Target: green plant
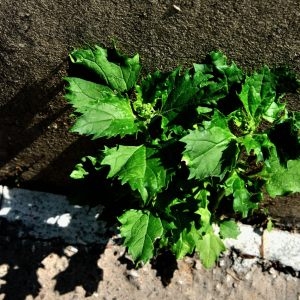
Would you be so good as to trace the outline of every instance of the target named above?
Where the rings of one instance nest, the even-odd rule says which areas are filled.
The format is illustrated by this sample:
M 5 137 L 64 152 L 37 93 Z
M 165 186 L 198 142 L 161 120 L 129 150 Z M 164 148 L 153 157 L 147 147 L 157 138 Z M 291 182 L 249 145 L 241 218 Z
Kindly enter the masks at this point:
M 105 138 L 110 147 L 105 146 L 97 157 L 87 156 L 75 168 L 71 176 L 78 179 L 89 175 L 83 164 L 88 160 L 98 172 L 104 172 L 107 178 L 112 180 L 112 185 L 118 180 L 125 186 L 130 186 L 132 207 L 117 218 L 120 223 L 120 233 L 129 252 L 136 263 L 146 262 L 153 257 L 158 249 L 165 248 L 171 249 L 178 259 L 196 251 L 205 267 L 211 267 L 225 248 L 222 239 L 228 237 L 236 237 L 239 233 L 235 219 L 245 218 L 256 209 L 263 196 L 264 188 L 272 197 L 300 191 L 300 158 L 299 142 L 300 112 L 288 111 L 283 96 L 287 93 L 295 93 L 299 85 L 296 75 L 284 68 L 270 69 L 266 66 L 250 75 L 245 75 L 235 63 L 228 64 L 225 56 L 219 52 L 210 53 L 203 64 L 195 64 L 189 69 L 178 68 L 170 72 L 157 71 L 139 80 L 140 66 L 138 54 L 132 57 L 124 56 L 115 49 L 109 50 L 96 46 L 92 48 L 75 50 L 70 54 L 71 62 L 93 71 L 95 82 L 73 77 L 67 77 L 66 98 L 73 106 L 77 117 L 71 131 L 94 138 Z M 216 231 L 213 224 L 220 225 Z M 277 135 L 284 131 L 284 136 Z

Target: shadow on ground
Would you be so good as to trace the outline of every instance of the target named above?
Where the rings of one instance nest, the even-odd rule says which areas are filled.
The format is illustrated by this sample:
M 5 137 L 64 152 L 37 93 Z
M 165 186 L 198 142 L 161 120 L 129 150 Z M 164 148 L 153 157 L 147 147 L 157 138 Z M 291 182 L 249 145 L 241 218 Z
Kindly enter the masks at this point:
M 29 294 L 34 297 L 38 296 L 41 288 L 38 278 L 38 271 L 44 268 L 43 259 L 56 255 L 60 257 L 65 257 L 66 263 L 55 266 L 59 273 L 49 279 L 57 281 L 54 288 L 60 296 L 75 290 L 79 286 L 83 287 L 86 297 L 91 295 L 98 290 L 98 286 L 103 277 L 103 270 L 97 266 L 97 262 L 105 249 L 105 245 L 75 246 L 78 252 L 69 257 L 66 251 L 66 246 L 60 240 L 44 241 L 40 240 L 36 241 L 21 239 L 16 236 L 16 229 L 20 224 L 6 223 L 1 219 L 0 251 L 1 255 L 0 260 L 1 283 L 0 290 L 0 295 L 6 300 L 17 300 L 25 299 Z

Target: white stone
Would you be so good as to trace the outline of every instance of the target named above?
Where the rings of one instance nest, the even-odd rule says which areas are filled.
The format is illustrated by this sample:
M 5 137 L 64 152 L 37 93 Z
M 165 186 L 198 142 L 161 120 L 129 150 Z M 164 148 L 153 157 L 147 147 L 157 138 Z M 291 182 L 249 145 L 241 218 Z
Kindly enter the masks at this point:
M 225 246 L 228 248 L 233 248 L 241 252 L 242 254 L 260 257 L 260 251 L 262 239 L 261 238 L 262 234 L 254 229 L 251 225 L 237 224 L 239 225 L 240 233 L 237 239 L 228 238 L 224 240 Z
M 265 231 L 263 235 L 263 257 L 268 260 L 274 261 L 278 261 L 285 266 L 291 266 L 295 271 L 300 271 L 300 234 L 292 233 L 287 232 L 274 229 L 271 231 Z

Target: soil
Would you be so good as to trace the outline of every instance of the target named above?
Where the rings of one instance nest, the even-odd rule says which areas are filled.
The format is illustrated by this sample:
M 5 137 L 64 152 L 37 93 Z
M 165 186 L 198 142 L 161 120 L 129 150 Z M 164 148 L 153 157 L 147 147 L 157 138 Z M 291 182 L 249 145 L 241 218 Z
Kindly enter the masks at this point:
M 68 133 L 73 121 L 70 115 L 72 111 L 63 98 L 64 88 L 62 77 L 69 74 L 68 52 L 74 47 L 97 43 L 111 46 L 114 39 L 122 51 L 129 54 L 140 53 L 145 72 L 157 69 L 168 70 L 180 64 L 188 66 L 192 63 L 201 61 L 207 53 L 213 50 L 221 50 L 241 67 L 251 70 L 266 64 L 271 66 L 285 64 L 300 74 L 300 9 L 298 0 L 243 1 L 201 0 L 184 1 L 156 0 L 135 1 L 127 0 L 109 1 L 103 0 L 77 1 L 34 0 L 18 1 L 0 0 L 0 9 L 0 184 L 23 187 L 31 189 L 69 194 L 87 188 L 70 181 L 69 175 L 73 167 L 82 156 L 95 153 L 101 144 Z M 272 266 L 263 272 L 265 265 L 259 262 L 241 273 L 235 267 L 236 260 L 229 256 L 217 267 L 210 271 L 204 270 L 193 257 L 177 263 L 170 285 L 164 287 L 165 280 L 156 275 L 157 271 L 148 265 L 137 271 L 132 268 L 119 245 L 112 243 L 100 247 L 96 246 L 78 247 L 79 252 L 69 257 L 62 242 L 21 240 L 16 236 L 2 235 L 0 241 L 1 265 L 1 297 L 5 299 L 81 299 L 86 298 L 115 299 L 244 299 L 300 299 L 299 278 L 275 270 Z M 278 224 L 292 230 L 300 224 L 300 196 L 267 199 L 264 205 Z M 300 94 L 290 101 L 290 108 L 300 111 Z M 171 268 L 163 267 L 162 273 Z

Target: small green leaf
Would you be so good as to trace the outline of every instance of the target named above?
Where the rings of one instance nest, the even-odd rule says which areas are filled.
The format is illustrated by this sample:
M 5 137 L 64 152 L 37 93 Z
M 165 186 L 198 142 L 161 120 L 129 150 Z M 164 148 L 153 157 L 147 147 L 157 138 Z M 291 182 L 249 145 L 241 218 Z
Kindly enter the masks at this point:
M 89 173 L 90 172 L 87 172 L 84 168 L 82 163 L 78 163 L 80 164 L 76 164 L 73 171 L 71 172 L 70 177 L 73 179 L 82 179 L 86 177 Z
M 246 77 L 245 83 L 243 85 L 241 93 L 240 92 L 239 97 L 249 118 L 252 120 L 253 124 L 250 125 L 254 131 L 263 117 L 267 119 L 275 119 L 275 116 L 279 114 L 284 107 L 285 106 L 279 105 L 275 106 L 274 102 L 276 99 L 276 80 L 274 74 L 273 75 L 268 67 L 264 67 L 259 73 L 254 73 L 252 76 Z
M 267 227 L 267 231 L 269 232 L 273 230 L 274 226 L 273 222 L 272 222 L 271 218 L 268 218 Z
M 199 208 L 195 213 L 200 215 L 201 217 L 200 223 L 201 225 L 201 232 L 204 233 L 208 232 L 211 227 L 211 214 L 210 210 L 206 207 L 204 208 Z
M 204 267 L 209 268 L 213 267 L 216 261 L 219 257 L 221 253 L 222 252 L 226 250 L 226 249 L 221 239 L 211 231 L 203 236 L 203 238 L 196 242 L 196 249 L 199 254 L 202 263 L 203 263 Z
M 238 140 L 245 148 L 248 155 L 250 155 L 252 151 L 257 157 L 257 161 L 263 161 L 264 159 L 264 150 L 268 150 L 275 146 L 274 145 L 270 140 L 267 134 L 247 134 L 247 135 L 240 137 Z
M 114 90 L 121 92 L 127 91 L 133 87 L 137 80 L 141 67 L 139 63 L 139 55 L 136 55 L 131 58 L 121 55 L 116 49 L 112 50 L 113 54 L 114 55 L 108 56 L 108 50 L 98 46 L 94 46 L 96 47 L 85 49 L 78 49 L 73 51 L 70 55 L 72 63 L 79 64 L 92 70 Z M 115 59 L 111 58 L 115 56 Z
M 230 65 L 228 65 L 226 56 L 220 52 L 212 52 L 206 57 L 207 64 L 194 64 L 194 68 L 196 72 L 202 72 L 203 74 L 210 75 L 210 77 L 206 85 L 199 91 L 198 96 L 202 103 L 215 104 L 217 103 L 217 101 L 225 97 L 228 93 L 233 84 L 240 83 L 244 76 L 242 71 L 233 63 Z
M 237 224 L 234 220 L 225 220 L 227 221 L 222 221 L 220 225 L 220 234 L 224 239 L 227 238 L 231 238 L 236 239 L 240 232 L 239 228 Z
M 283 103 L 277 103 L 273 102 L 267 109 L 264 113 L 263 116 L 264 119 L 271 123 L 275 122 L 277 120 L 281 117 L 281 115 L 285 110 L 285 104 Z
M 251 195 L 245 186 L 245 181 L 241 178 L 234 172 L 226 181 L 225 186 L 226 186 L 225 191 L 227 196 L 231 194 L 233 194 L 234 200 L 233 204 L 233 208 L 235 212 L 241 213 L 243 218 L 247 217 L 248 214 L 250 210 L 256 209 L 258 207 L 257 203 L 253 203 L 251 200 Z
M 82 162 L 75 165 L 74 169 L 70 175 L 71 178 L 74 179 L 82 179 L 86 177 L 89 173 L 89 172 L 84 169 L 84 162 L 85 164 L 88 159 L 94 167 L 95 166 L 97 162 L 97 159 L 94 157 L 90 156 L 86 156 L 81 159 Z
M 148 211 L 134 210 L 133 209 L 127 211 L 121 216 L 118 219 L 121 224 L 120 230 L 121 236 L 125 239 L 124 243 L 133 259 L 136 263 L 142 262 L 146 263 L 153 257 L 154 253 L 154 242 L 158 239 L 163 235 L 163 228 L 162 223 L 160 219 L 154 216 Z
M 178 240 L 173 243 L 172 248 L 173 253 L 175 254 L 177 259 L 181 259 L 188 254 L 192 254 L 195 248 L 196 241 L 197 241 L 202 237 L 196 229 L 194 223 L 192 223 L 190 228 L 185 228 L 181 230 L 179 236 Z
M 229 85 L 240 82 L 243 78 L 243 73 L 241 69 L 237 67 L 237 66 L 233 61 L 230 66 L 229 64 L 228 66 L 227 59 L 227 58 L 223 53 L 219 52 L 211 52 L 210 55 L 213 64 L 219 72 L 223 74 L 225 77 Z
M 199 115 L 208 113 L 212 112 L 212 108 L 205 107 L 199 106 L 197 108 L 197 112 Z
M 222 128 L 217 127 L 213 127 L 206 130 L 197 130 L 189 131 L 191 132 L 180 140 L 186 144 L 185 150 L 183 153 L 183 160 L 189 168 L 190 172 L 189 178 L 196 178 L 201 180 L 207 177 L 214 176 L 221 176 L 224 166 L 222 166 L 222 157 L 223 153 L 226 149 L 231 141 L 232 137 L 233 137 L 230 131 Z

